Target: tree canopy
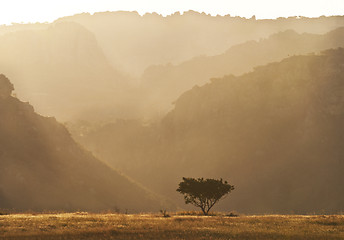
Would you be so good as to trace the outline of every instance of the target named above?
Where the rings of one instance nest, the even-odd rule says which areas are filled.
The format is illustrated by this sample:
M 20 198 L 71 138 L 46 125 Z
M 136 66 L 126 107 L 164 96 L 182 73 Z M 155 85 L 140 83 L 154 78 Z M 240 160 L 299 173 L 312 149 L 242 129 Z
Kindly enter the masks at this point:
M 222 198 L 233 190 L 234 190 L 234 186 L 227 183 L 227 181 L 223 181 L 223 179 L 209 179 L 197 178 L 199 179 L 191 178 L 183 178 L 183 181 L 179 183 L 179 188 L 175 191 L 177 191 L 184 195 L 185 203 L 188 204 L 192 204 L 198 207 L 200 207 L 204 215 L 208 215 L 209 210 Z

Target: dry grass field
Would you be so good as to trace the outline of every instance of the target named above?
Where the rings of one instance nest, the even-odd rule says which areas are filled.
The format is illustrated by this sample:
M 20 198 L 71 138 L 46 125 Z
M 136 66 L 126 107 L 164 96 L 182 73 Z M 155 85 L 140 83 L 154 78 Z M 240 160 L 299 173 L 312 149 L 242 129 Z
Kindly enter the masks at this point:
M 243 239 L 247 240 L 254 239 L 326 239 L 344 239 L 344 215 L 305 216 L 301 215 L 279 215 L 247 216 L 229 217 L 225 215 L 208 216 L 204 216 L 173 214 L 169 217 L 163 217 L 158 214 L 109 214 L 73 213 L 63 213 L 59 214 L 13 214 L 0 216 L 0 239 L 72 239 L 186 239 Z

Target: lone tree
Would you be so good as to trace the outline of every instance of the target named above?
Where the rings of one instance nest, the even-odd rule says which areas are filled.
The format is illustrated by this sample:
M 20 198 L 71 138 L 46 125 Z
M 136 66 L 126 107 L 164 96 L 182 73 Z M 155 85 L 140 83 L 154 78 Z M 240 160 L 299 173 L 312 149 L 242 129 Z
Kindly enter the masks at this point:
M 191 178 L 184 178 L 183 176 L 183 181 L 179 183 L 179 188 L 175 191 L 177 191 L 184 195 L 185 203 L 188 204 L 190 203 L 198 207 L 200 207 L 204 215 L 208 215 L 209 210 L 223 197 L 229 193 L 234 190 L 234 186 L 231 185 L 226 181 L 214 179 L 209 179 L 197 178 L 199 179 Z

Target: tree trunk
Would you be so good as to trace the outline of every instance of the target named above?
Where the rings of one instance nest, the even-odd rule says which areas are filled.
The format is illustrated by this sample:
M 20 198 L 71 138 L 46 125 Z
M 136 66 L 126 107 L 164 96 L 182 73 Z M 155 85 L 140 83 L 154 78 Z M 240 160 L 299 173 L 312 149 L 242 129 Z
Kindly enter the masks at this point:
M 204 208 L 201 208 L 202 211 L 205 216 L 209 215 L 208 214 L 207 210 L 206 212 Z

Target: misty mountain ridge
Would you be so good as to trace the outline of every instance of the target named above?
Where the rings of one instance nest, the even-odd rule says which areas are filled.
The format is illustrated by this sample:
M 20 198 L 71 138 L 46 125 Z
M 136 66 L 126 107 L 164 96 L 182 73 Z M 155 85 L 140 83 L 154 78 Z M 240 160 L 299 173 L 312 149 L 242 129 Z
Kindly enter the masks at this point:
M 322 17 L 316 18 L 296 17 L 259 20 L 228 16 L 214 16 L 190 10 L 182 14 L 178 12 L 164 17 L 156 13 L 148 13 L 142 16 L 135 12 L 120 11 L 116 12 L 103 12 L 91 14 L 86 13 L 60 18 L 55 22 L 62 22 L 66 21 L 79 23 L 95 35 L 99 43 L 112 66 L 136 77 L 140 76 L 146 68 L 151 65 L 172 63 L 177 64 L 199 55 L 217 55 L 222 53 L 232 46 L 251 40 L 258 40 L 277 32 L 293 29 L 299 33 L 306 32 L 310 33 L 323 34 L 336 28 L 344 26 L 344 20 L 343 16 Z
M 67 129 L 53 118 L 43 117 L 35 113 L 32 106 L 19 100 L 11 95 L 14 87 L 4 75 L 0 75 L 0 201 L 0 209 L 6 208 L 21 211 L 33 210 L 38 211 L 51 210 L 74 211 L 80 210 L 87 211 L 94 211 L 117 210 L 133 212 L 148 211 L 157 211 L 165 200 L 146 190 L 97 159 L 90 153 L 81 148 L 71 137 Z M 165 206 L 169 206 L 166 202 Z
M 317 35 L 301 35 L 292 39 L 296 45 L 283 43 L 283 38 L 257 41 L 290 28 L 300 33 L 307 32 L 321 34 L 337 27 L 344 26 L 343 17 L 297 18 L 284 18 L 273 20 L 259 20 L 225 16 L 214 17 L 190 11 L 181 15 L 177 13 L 167 17 L 151 14 L 141 16 L 136 13 L 122 12 L 83 14 L 62 18 L 51 24 L 17 24 L 13 26 L 4 26 L 0 28 L 0 68 L 16 85 L 16 92 L 19 97 L 33 104 L 38 112 L 44 115 L 56 117 L 60 121 L 72 121 L 81 120 L 109 122 L 118 118 L 129 119 L 134 118 L 152 121 L 162 118 L 172 107 L 172 103 L 184 92 L 196 85 L 202 85 L 212 78 L 234 73 L 242 74 L 255 66 L 281 60 L 289 55 L 283 49 L 290 49 L 289 53 L 293 52 L 302 54 L 328 48 L 342 46 L 342 41 L 331 44 L 316 45 L 306 44 L 307 39 L 322 39 Z M 302 42 L 307 51 L 297 51 Z M 133 78 L 129 75 L 139 75 L 144 72 L 142 78 Z M 161 66 L 169 62 L 176 65 Z M 205 54 L 213 57 L 196 57 Z M 327 33 L 328 40 L 333 41 Z M 272 47 L 269 53 L 269 43 Z M 245 45 L 240 45 L 232 46 L 238 43 Z M 246 42 L 254 40 L 258 42 Z
M 249 41 L 232 47 L 222 54 L 215 56 L 199 56 L 178 65 L 158 65 L 147 68 L 141 78 L 141 87 L 143 94 L 142 101 L 144 112 L 148 118 L 155 115 L 163 115 L 173 108 L 172 103 L 184 92 L 196 85 L 200 86 L 208 82 L 212 78 L 232 74 L 239 75 L 252 70 L 254 67 L 276 61 L 279 61 L 289 56 L 306 54 L 314 52 L 319 52 L 326 49 L 340 47 L 344 47 L 344 28 L 339 28 L 322 35 L 305 33 L 299 34 L 293 30 L 289 30 L 273 34 L 268 38 L 257 41 Z
M 226 211 L 234 209 L 246 213 L 337 213 L 343 210 L 344 194 L 342 187 L 344 165 L 342 160 L 344 155 L 342 147 L 343 143 L 344 92 L 344 48 L 328 50 L 320 54 L 290 57 L 284 60 L 255 68 L 252 72 L 237 77 L 233 75 L 217 79 L 201 87 L 195 87 L 181 95 L 175 103 L 175 108 L 165 116 L 159 124 L 144 127 L 140 122 L 130 121 L 121 121 L 90 130 L 82 136 L 76 136 L 77 140 L 98 156 L 155 191 L 181 201 L 180 197 L 174 190 L 181 177 L 207 177 L 227 179 L 237 187 L 228 200 L 219 204 L 218 209 Z
M 0 37 L 0 65 L 3 72 L 12 79 L 17 87 L 16 92 L 19 97 L 28 101 L 37 106 L 39 113 L 50 116 L 55 116 L 59 119 L 67 119 L 76 118 L 85 111 L 109 105 L 114 108 L 120 98 L 123 103 L 126 98 L 123 94 L 131 85 L 131 79 L 111 67 L 98 44 L 93 34 L 88 31 L 80 25 L 75 23 L 59 23 L 50 26 L 47 30 L 31 31 L 20 31 L 6 34 Z

